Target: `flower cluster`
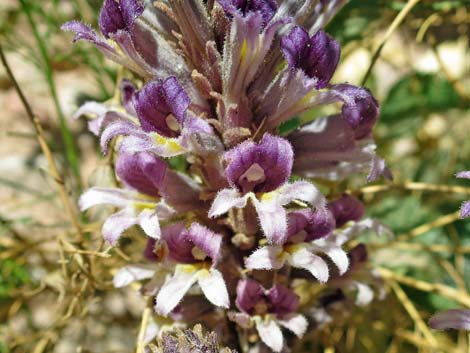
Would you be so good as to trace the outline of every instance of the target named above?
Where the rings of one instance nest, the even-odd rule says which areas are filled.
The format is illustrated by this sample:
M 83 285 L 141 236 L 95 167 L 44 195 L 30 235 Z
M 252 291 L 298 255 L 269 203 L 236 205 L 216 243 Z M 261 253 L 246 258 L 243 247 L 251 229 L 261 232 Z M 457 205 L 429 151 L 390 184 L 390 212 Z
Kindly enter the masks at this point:
M 228 344 L 231 336 L 253 329 L 260 339 L 244 342 L 279 352 L 288 344 L 282 333 L 281 326 L 300 338 L 307 331 L 316 303 L 302 301 L 296 283 L 319 286 L 331 279 L 337 286 L 356 290 L 363 303 L 371 299 L 371 291 L 367 285 L 354 280 L 351 273 L 357 268 L 359 248 L 348 253 L 342 248 L 349 239 L 369 228 L 381 233 L 383 228 L 373 220 L 363 218 L 364 208 L 361 202 L 351 195 L 325 197 L 313 183 L 312 178 L 334 181 L 368 170 L 368 181 L 391 176 L 383 160 L 376 155 L 371 133 L 379 114 L 378 103 L 366 88 L 330 83 L 341 56 L 339 44 L 322 29 L 346 1 L 342 0 L 301 1 L 249 0 L 162 0 L 146 4 L 136 0 L 105 0 L 99 18 L 100 34 L 80 22 L 67 22 L 62 29 L 75 32 L 75 40 L 90 41 L 107 57 L 123 67 L 129 78 L 121 81 L 120 102 L 88 102 L 77 111 L 76 116 L 90 115 L 89 128 L 99 139 L 103 153 L 116 153 L 115 168 L 120 188 L 91 188 L 79 199 L 82 211 L 98 204 L 110 204 L 120 209 L 105 220 L 102 231 L 105 240 L 115 247 L 126 229 L 138 225 L 148 238 L 144 264 L 130 265 L 118 271 L 113 281 L 117 288 L 136 280 L 148 280 L 142 288 L 143 294 L 155 296 L 155 313 L 190 325 L 196 320 L 224 333 Z M 285 136 L 279 136 L 279 127 L 304 112 L 324 105 L 331 105 L 336 114 L 309 121 Z M 173 166 L 176 159 L 185 164 L 177 170 Z

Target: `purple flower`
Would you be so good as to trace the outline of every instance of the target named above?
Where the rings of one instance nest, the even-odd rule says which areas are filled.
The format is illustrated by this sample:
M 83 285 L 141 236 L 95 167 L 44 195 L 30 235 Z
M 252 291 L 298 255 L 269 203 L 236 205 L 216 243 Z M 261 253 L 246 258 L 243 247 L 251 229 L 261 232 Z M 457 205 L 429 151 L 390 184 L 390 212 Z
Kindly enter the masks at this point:
M 470 201 L 466 201 L 462 203 L 461 210 L 461 218 L 463 218 L 470 217 Z M 456 176 L 458 178 L 470 179 L 470 171 L 464 171 L 457 173 Z
M 236 13 L 243 14 L 241 15 L 246 16 L 252 13 L 258 13 L 262 16 L 263 22 L 263 26 L 266 26 L 269 22 L 274 16 L 277 10 L 277 2 L 274 0 L 219 0 L 219 3 L 228 15 L 232 16 Z
M 438 313 L 432 316 L 429 321 L 429 325 L 434 329 L 439 330 L 453 329 L 470 331 L 470 310 L 464 310 L 452 309 L 454 310 L 449 310 Z
M 166 137 L 175 137 L 180 136 L 186 116 L 186 112 L 191 102 L 189 97 L 182 86 L 175 77 L 170 77 L 165 80 L 152 81 L 144 86 L 141 90 L 136 93 L 135 100 L 135 109 L 143 130 L 146 132 L 154 131 Z
M 316 89 L 325 88 L 328 84 L 335 71 L 339 61 L 340 55 L 340 48 L 337 42 L 323 31 L 319 31 L 310 38 L 306 30 L 298 26 L 294 26 L 287 35 L 283 36 L 281 42 L 281 48 L 286 58 L 291 69 L 300 69 L 309 77 L 317 80 Z
M 159 197 L 159 190 L 163 183 L 166 172 L 166 163 L 150 153 L 129 154 L 121 153 L 116 163 L 116 173 L 126 187 L 125 189 L 92 187 L 80 197 L 79 204 L 82 211 L 99 204 L 110 204 L 122 210 L 108 217 L 103 225 L 102 232 L 106 241 L 115 246 L 119 238 L 124 231 L 134 225 L 139 225 L 149 237 L 156 238 L 160 237 L 159 219 L 166 219 L 172 216 L 175 211 Z
M 239 280 L 237 287 L 237 291 L 236 304 L 241 313 L 231 313 L 230 318 L 243 327 L 249 326 L 254 322 L 259 335 L 262 341 L 275 352 L 280 352 L 284 346 L 284 341 L 280 326 L 285 327 L 299 337 L 302 337 L 308 327 L 308 323 L 304 316 L 295 313 L 299 305 L 299 297 L 291 290 L 283 285 L 277 284 L 268 290 L 264 289 L 258 282 L 250 279 Z
M 358 221 L 363 217 L 364 213 L 364 205 L 358 199 L 353 196 L 347 194 L 343 194 L 340 198 L 329 203 L 328 207 L 333 214 L 336 220 L 336 225 L 338 228 L 350 221 Z
M 270 192 L 275 190 L 288 181 L 291 172 L 293 161 L 293 152 L 291 146 L 286 140 L 271 135 L 265 134 L 259 144 L 252 141 L 247 141 L 239 145 L 225 154 L 224 158 L 227 163 L 226 173 L 229 184 L 240 192 L 244 194 L 251 191 L 256 192 Z
M 107 113 L 100 123 L 101 133 L 101 145 L 103 152 L 107 154 L 107 147 L 112 138 L 119 136 L 124 136 L 119 148 L 128 153 L 143 152 L 151 152 L 163 157 L 171 157 L 191 151 L 198 153 L 204 153 L 204 147 L 197 143 L 208 139 L 213 145 L 217 145 L 218 139 L 215 135 L 212 127 L 205 121 L 188 110 L 191 100 L 179 82 L 173 75 L 164 80 L 158 80 L 147 83 L 141 90 L 134 93 L 131 99 L 127 98 L 127 104 L 130 114 L 135 110 L 140 124 L 137 124 L 132 116 L 116 112 Z M 129 95 L 128 91 L 124 92 Z
M 121 30 L 129 31 L 132 26 L 133 26 L 135 19 L 141 16 L 144 10 L 143 5 L 137 0 L 120 0 L 118 3 L 114 0 L 105 0 L 99 16 L 99 26 L 102 33 L 108 39 L 109 35 Z
M 334 180 L 340 180 L 352 174 L 365 170 L 369 170 L 368 181 L 374 181 L 382 175 L 391 179 L 391 175 L 383 160 L 375 154 L 375 145 L 368 139 L 361 140 L 356 139 L 355 131 L 339 114 L 317 119 L 293 133 L 288 137 L 293 146 L 296 158 L 294 163 L 293 172 L 306 177 L 319 177 Z
M 342 116 L 354 130 L 356 139 L 360 139 L 369 135 L 378 118 L 379 112 L 379 106 L 377 101 L 373 96 L 368 89 L 347 84 L 339 84 L 332 87 L 332 91 L 340 100 L 344 102 L 342 109 Z
M 330 258 L 339 270 L 340 274 L 344 274 L 348 268 L 349 262 L 346 252 L 337 244 L 326 237 L 331 234 L 335 227 L 335 220 L 331 212 L 325 208 L 319 208 L 314 212 L 309 209 L 297 211 L 293 211 L 288 214 L 288 222 L 289 226 L 286 235 L 273 245 L 267 245 L 256 250 L 246 259 L 245 264 L 246 268 L 250 269 L 265 270 L 281 269 L 286 263 L 293 267 L 303 269 L 308 271 L 319 281 L 323 283 L 327 281 L 329 277 L 329 270 L 326 261 L 317 253 L 323 253 Z
M 269 242 L 276 242 L 283 238 L 287 231 L 287 214 L 284 206 L 297 199 L 308 203 L 314 206 L 321 206 L 324 202 L 324 196 L 311 184 L 304 181 L 299 181 L 292 183 L 288 183 L 293 158 L 292 149 L 288 141 L 282 138 L 265 134 L 258 144 L 252 141 L 247 141 L 226 152 L 224 158 L 227 163 L 226 172 L 231 188 L 224 189 L 219 191 L 209 211 L 209 217 L 218 217 L 233 208 L 244 208 L 250 199 L 254 205 L 259 217 L 262 229 Z
M 221 273 L 214 267 L 221 254 L 222 236 L 197 223 L 192 223 L 188 230 L 183 223 L 178 223 L 165 227 L 162 232 L 162 239 L 166 242 L 169 252 L 169 258 L 177 263 L 173 276 L 167 279 L 161 288 L 156 298 L 155 310 L 161 315 L 167 316 L 178 304 L 193 285 L 197 282 L 206 298 L 214 305 L 227 308 L 229 307 L 229 298 L 225 283 Z

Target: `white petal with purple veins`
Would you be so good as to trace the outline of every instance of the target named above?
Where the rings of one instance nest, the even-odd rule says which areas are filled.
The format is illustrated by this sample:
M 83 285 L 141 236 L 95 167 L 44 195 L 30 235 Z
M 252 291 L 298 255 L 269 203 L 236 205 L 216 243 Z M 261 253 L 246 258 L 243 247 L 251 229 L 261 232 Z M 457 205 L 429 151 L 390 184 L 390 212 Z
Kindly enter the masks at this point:
M 302 315 L 300 314 L 292 314 L 287 317 L 281 320 L 278 320 L 279 324 L 292 332 L 298 337 L 302 337 L 305 333 L 308 327 L 308 322 L 306 318 Z
M 270 319 L 264 320 L 259 317 L 256 317 L 256 328 L 260 337 L 263 342 L 275 352 L 279 352 L 282 350 L 284 343 L 283 335 L 281 330 L 279 326 L 274 319 Z
M 329 272 L 328 267 L 326 263 L 320 256 L 316 255 L 309 251 L 305 246 L 292 252 L 290 257 L 288 261 L 293 267 L 300 268 L 304 269 L 310 272 L 320 282 L 324 283 L 328 280 L 329 276 Z
M 122 268 L 114 275 L 113 279 L 113 283 L 114 287 L 119 288 L 126 286 L 134 282 L 145 279 L 152 278 L 155 273 L 155 269 L 153 265 L 129 265 Z
M 283 251 L 282 247 L 278 246 L 266 246 L 261 248 L 254 251 L 245 261 L 245 265 L 247 269 L 263 269 L 267 270 L 274 269 L 280 269 L 284 264 L 284 260 L 279 257 Z
M 205 270 L 199 271 L 198 276 L 198 283 L 201 289 L 205 296 L 210 302 L 216 306 L 227 308 L 230 306 L 229 298 L 225 282 L 221 274 L 218 270 L 214 269 L 210 269 L 209 271 Z
M 157 313 L 163 316 L 167 316 L 179 303 L 191 287 L 197 280 L 197 273 L 196 269 L 185 266 L 177 266 L 175 273 L 171 278 L 166 281 L 160 290 L 156 298 L 156 304 L 155 309 Z

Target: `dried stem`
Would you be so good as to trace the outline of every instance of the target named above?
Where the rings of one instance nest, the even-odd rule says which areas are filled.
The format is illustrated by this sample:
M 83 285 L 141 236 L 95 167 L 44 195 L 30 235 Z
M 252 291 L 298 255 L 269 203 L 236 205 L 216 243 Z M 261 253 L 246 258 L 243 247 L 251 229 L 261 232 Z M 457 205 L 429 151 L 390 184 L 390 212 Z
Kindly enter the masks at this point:
M 66 191 L 65 183 L 59 172 L 51 151 L 46 141 L 43 129 L 39 119 L 35 115 L 28 101 L 22 91 L 6 59 L 1 42 L 0 43 L 0 58 L 2 63 L 5 68 L 7 75 L 13 84 L 16 91 L 19 96 L 21 101 L 34 128 L 36 133 L 36 137 L 43 153 L 47 160 L 49 168 L 49 172 L 57 184 L 58 190 L 67 214 L 71 223 L 75 229 L 77 236 L 77 242 L 80 244 L 83 240 L 83 233 L 75 215 L 74 209 Z

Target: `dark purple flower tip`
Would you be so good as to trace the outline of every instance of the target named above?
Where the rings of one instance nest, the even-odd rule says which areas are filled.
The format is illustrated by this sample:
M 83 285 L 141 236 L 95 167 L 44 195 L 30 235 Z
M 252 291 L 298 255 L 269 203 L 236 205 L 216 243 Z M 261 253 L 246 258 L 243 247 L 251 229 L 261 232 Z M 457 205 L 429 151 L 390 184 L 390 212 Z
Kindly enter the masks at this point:
M 136 153 L 134 154 L 121 152 L 116 162 L 116 173 L 124 184 L 129 187 L 136 190 L 140 193 L 155 197 L 159 196 L 159 190 L 161 187 L 166 173 L 167 167 L 166 163 L 151 153 L 147 152 Z
M 148 261 L 155 262 L 159 260 L 159 257 L 154 253 L 156 243 L 156 239 L 155 239 L 148 237 L 147 238 L 147 242 L 146 247 L 143 254 L 144 256 Z
M 251 315 L 254 314 L 256 305 L 262 301 L 264 297 L 264 288 L 256 281 L 249 279 L 246 279 L 238 281 L 236 292 L 236 305 L 240 311 L 242 311 Z
M 303 70 L 304 73 L 311 78 L 317 79 L 316 88 L 320 89 L 327 86 L 335 71 L 339 61 L 340 55 L 340 46 L 334 39 L 322 31 L 318 31 L 314 36 L 310 37 L 307 31 L 301 27 L 295 25 L 290 32 L 281 39 L 281 48 L 290 68 Z
M 274 16 L 278 8 L 276 0 L 219 0 L 219 3 L 227 14 L 232 17 L 236 13 L 243 14 L 241 15 L 246 16 L 252 13 L 260 13 L 263 19 L 263 27 L 265 27 Z
M 213 232 L 207 228 L 197 223 L 192 223 L 189 229 L 185 228 L 184 222 L 179 222 L 162 229 L 162 238 L 167 244 L 170 258 L 177 262 L 184 263 L 194 263 L 204 261 L 209 257 L 214 264 L 220 258 L 220 252 L 222 244 L 222 236 Z
M 356 139 L 360 139 L 369 135 L 378 118 L 379 112 L 379 104 L 368 89 L 347 84 L 333 85 L 333 89 L 339 92 L 344 103 L 342 109 L 342 116 L 354 129 Z
M 364 244 L 360 243 L 349 251 L 348 256 L 350 260 L 350 268 L 352 268 L 359 264 L 364 263 L 366 262 L 368 258 L 368 254 L 366 246 Z
M 162 135 L 168 137 L 175 137 L 179 136 L 186 116 L 186 112 L 191 102 L 189 97 L 175 76 L 171 76 L 164 80 L 153 81 L 145 85 L 135 96 L 135 107 L 142 129 L 147 132 L 157 132 Z
M 179 222 L 167 226 L 162 229 L 162 238 L 166 243 L 168 248 L 169 256 L 171 259 L 179 263 L 188 263 L 188 264 L 196 262 L 196 260 L 193 255 L 192 252 L 194 245 L 187 239 L 185 231 L 185 226 L 184 222 Z
M 244 193 L 252 191 L 255 192 L 270 192 L 287 182 L 290 176 L 293 162 L 293 152 L 292 147 L 288 141 L 282 138 L 268 134 L 265 134 L 258 144 L 252 141 L 246 141 L 233 148 L 225 153 L 224 157 L 227 163 L 225 172 L 230 185 L 235 188 Z
M 269 301 L 270 305 L 270 312 L 275 314 L 279 317 L 283 317 L 294 312 L 298 308 L 300 299 L 298 295 L 288 288 L 278 283 L 267 292 L 267 297 Z
M 130 80 L 124 79 L 123 81 L 122 79 L 120 86 L 121 96 L 121 100 L 122 104 L 128 113 L 134 115 L 135 111 L 133 102 L 134 96 L 137 90 L 135 86 Z
M 336 220 L 336 227 L 341 227 L 349 221 L 358 221 L 363 217 L 364 213 L 364 206 L 361 201 L 356 198 L 352 196 L 347 194 L 343 194 L 342 197 L 329 203 L 328 208 L 332 213 Z
M 139 0 L 122 0 L 118 1 L 114 0 L 105 0 L 99 16 L 99 26 L 102 33 L 108 39 L 110 35 L 120 30 L 128 30 L 133 26 L 135 19 L 142 15 L 144 7 Z
M 322 238 L 330 234 L 335 229 L 336 223 L 334 216 L 327 208 L 320 208 L 314 211 L 310 209 L 306 209 L 290 212 L 288 216 L 288 230 L 287 235 L 290 241 L 297 242 L 291 238 L 299 234 L 302 238 L 297 240 L 307 242 Z

